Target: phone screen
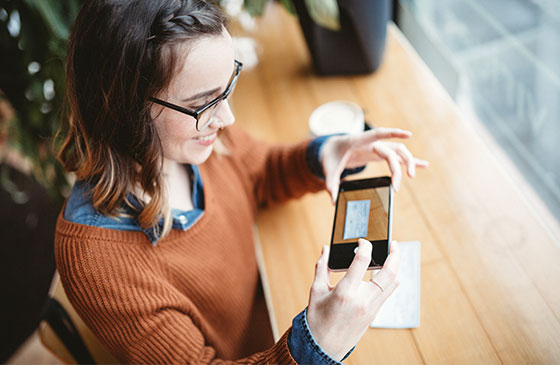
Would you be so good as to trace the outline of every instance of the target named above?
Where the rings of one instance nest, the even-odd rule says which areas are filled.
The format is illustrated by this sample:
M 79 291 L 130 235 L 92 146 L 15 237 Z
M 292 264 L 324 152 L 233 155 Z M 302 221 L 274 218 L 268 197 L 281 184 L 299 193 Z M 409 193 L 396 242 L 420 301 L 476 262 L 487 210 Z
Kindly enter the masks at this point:
M 358 238 L 364 238 L 370 241 L 387 240 L 388 234 L 389 192 L 389 186 L 382 187 L 345 191 L 340 193 L 337 204 L 333 239 L 332 243 L 336 244 L 356 242 Z
M 373 244 L 372 259 L 369 268 L 382 267 L 388 255 L 389 243 L 391 239 L 392 191 L 390 176 L 358 180 L 343 181 L 340 187 L 336 207 L 331 240 L 331 249 L 329 260 L 329 269 L 334 270 L 344 270 L 348 268 L 354 257 L 358 244 L 359 238 L 365 238 Z

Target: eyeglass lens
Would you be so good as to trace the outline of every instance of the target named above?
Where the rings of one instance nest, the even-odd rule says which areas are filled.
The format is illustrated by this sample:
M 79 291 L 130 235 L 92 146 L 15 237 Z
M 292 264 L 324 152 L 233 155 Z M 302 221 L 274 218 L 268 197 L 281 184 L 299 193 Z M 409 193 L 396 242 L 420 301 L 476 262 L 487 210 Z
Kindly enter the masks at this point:
M 198 119 L 198 130 L 201 131 L 208 127 L 214 119 L 217 111 L 220 107 L 223 102 L 228 102 L 229 96 L 234 92 L 236 84 L 234 84 L 231 90 L 226 97 L 215 104 L 201 113 Z
M 215 118 L 216 111 L 218 110 L 221 104 L 225 99 L 220 101 L 200 114 L 198 121 L 198 130 L 201 131 L 208 127 Z

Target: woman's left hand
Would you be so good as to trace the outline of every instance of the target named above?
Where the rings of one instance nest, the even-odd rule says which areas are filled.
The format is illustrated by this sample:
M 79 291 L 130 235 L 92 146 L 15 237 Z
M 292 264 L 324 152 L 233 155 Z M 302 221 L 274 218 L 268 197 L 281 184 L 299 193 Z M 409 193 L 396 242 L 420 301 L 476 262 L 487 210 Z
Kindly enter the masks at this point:
M 391 128 L 376 128 L 356 135 L 343 135 L 330 137 L 324 144 L 322 156 L 322 163 L 327 189 L 331 195 L 333 203 L 335 202 L 342 172 L 347 168 L 355 168 L 365 165 L 371 161 L 385 160 L 389 166 L 392 176 L 392 184 L 395 190 L 399 190 L 402 175 L 400 165 L 405 165 L 410 178 L 415 176 L 416 167 L 428 167 L 428 161 L 415 158 L 404 144 L 396 142 L 385 141 L 385 139 L 395 138 L 406 139 L 410 138 L 412 133 L 404 130 Z

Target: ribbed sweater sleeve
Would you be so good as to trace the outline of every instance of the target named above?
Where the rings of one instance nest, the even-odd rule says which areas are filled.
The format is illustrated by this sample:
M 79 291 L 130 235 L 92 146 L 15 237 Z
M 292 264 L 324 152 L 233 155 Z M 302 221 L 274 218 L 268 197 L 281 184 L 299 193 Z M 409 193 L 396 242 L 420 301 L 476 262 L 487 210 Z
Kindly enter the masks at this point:
M 117 242 L 115 235 L 105 236 L 103 232 L 108 230 L 97 229 L 95 239 L 68 233 L 68 227 L 72 230 L 76 226 L 80 229 L 85 226 L 60 223 L 56 248 L 57 265 L 68 297 L 78 313 L 97 336 L 122 363 L 197 363 L 295 363 L 286 344 L 289 330 L 271 348 L 236 361 L 217 358 L 216 351 L 203 335 L 204 320 L 198 310 L 184 294 L 178 291 L 165 279 L 166 271 L 165 265 L 156 259 L 157 255 L 149 254 L 155 249 L 143 242 L 139 245 L 129 242 Z M 210 277 L 206 282 L 201 282 L 197 285 L 213 285 Z M 89 257 L 94 251 L 95 261 Z
M 228 148 L 232 149 L 233 154 L 239 158 L 240 164 L 239 168 L 244 170 L 248 174 L 257 206 L 269 206 L 284 202 L 289 199 L 299 197 L 308 192 L 316 192 L 324 189 L 324 182 L 312 172 L 306 159 L 306 154 L 310 141 L 308 140 L 296 143 L 279 145 L 273 145 L 257 140 L 239 128 L 232 126 L 225 131 L 228 144 Z

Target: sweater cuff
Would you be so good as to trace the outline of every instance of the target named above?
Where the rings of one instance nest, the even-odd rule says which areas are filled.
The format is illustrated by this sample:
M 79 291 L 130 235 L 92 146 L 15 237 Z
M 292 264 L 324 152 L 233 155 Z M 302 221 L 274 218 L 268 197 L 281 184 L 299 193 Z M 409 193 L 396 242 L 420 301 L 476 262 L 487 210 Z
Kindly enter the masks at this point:
M 330 135 L 320 136 L 312 140 L 309 144 L 307 148 L 306 155 L 306 160 L 309 167 L 313 174 L 323 180 L 325 180 L 322 163 L 322 151 L 325 143 L 330 137 L 335 136 L 341 134 L 332 134 Z M 345 169 L 341 175 L 341 179 L 349 175 L 361 172 L 365 169 L 366 166 L 360 166 L 360 167 L 349 169 Z
M 309 329 L 307 319 L 307 307 L 293 319 L 292 328 L 288 337 L 288 347 L 293 358 L 298 363 L 321 364 L 341 364 L 341 362 L 337 361 L 324 352 L 314 339 Z M 355 347 L 353 347 L 343 358 L 341 361 L 345 360 L 353 351 Z

